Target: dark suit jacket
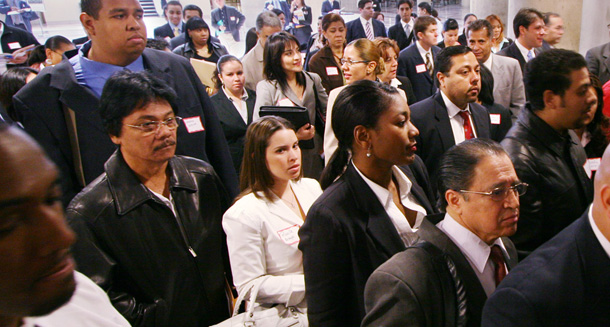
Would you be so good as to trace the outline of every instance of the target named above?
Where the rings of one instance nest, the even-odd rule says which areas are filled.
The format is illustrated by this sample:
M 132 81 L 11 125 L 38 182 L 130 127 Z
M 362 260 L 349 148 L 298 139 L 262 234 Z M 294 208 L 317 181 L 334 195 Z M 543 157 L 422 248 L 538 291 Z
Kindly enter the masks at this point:
M 8 26 L 4 23 L 4 31 L 0 37 L 0 41 L 3 53 L 12 53 L 21 48 L 30 45 L 39 45 L 39 43 L 33 34 L 29 32 L 19 28 Z M 14 44 L 16 41 L 20 46 L 11 48 L 8 44 Z
M 246 19 L 245 16 L 234 7 L 225 5 L 227 17 L 227 21 L 223 21 L 222 25 L 226 27 L 226 31 L 230 31 L 235 41 L 240 42 L 240 35 L 239 31 L 244 24 Z M 222 20 L 221 11 L 223 9 L 217 8 L 211 11 L 211 26 L 217 30 L 219 30 L 220 22 Z
M 548 50 L 553 49 L 553 48 L 547 41 L 543 40 L 542 45 L 542 46 L 535 49 L 539 51 L 540 52 L 542 52 Z
M 388 33 L 388 37 L 396 41 L 401 51 L 402 50 L 410 45 L 416 41 L 413 30 L 411 30 L 409 35 L 407 36 L 401 22 L 400 23 L 400 19 L 396 24 L 390 27 Z
M 83 188 L 77 177 L 71 143 L 64 113 L 64 107 L 74 111 L 83 170 L 86 185 L 104 172 L 104 163 L 116 149 L 103 126 L 101 118 L 97 111 L 99 100 L 89 88 L 77 82 L 73 68 L 68 60 L 64 59 L 59 65 L 46 69 L 17 93 L 14 98 L 14 105 L 19 119 L 28 133 L 36 139 L 58 167 L 62 175 L 61 183 L 64 194 L 63 202 L 67 205 L 71 198 Z M 145 49 L 142 56 L 145 68 L 153 75 L 168 83 L 177 94 L 177 115 L 186 118 L 200 118 L 204 131 L 189 133 L 183 123 L 179 128 L 176 153 L 191 156 L 209 162 L 222 180 L 230 195 L 234 197 L 238 192 L 237 179 L 219 121 L 207 94 L 189 62 L 184 58 L 158 50 Z M 91 43 L 84 44 L 86 53 Z
M 498 55 L 500 55 L 513 58 L 518 60 L 522 70 L 523 73 L 525 69 L 525 64 L 527 63 L 525 59 L 522 55 L 516 44 L 517 40 L 510 45 L 499 52 L 498 51 Z M 541 52 L 536 48 L 533 49 L 536 57 Z M 527 96 L 527 91 L 526 94 Z
M 169 23 L 167 23 L 163 25 L 154 29 L 154 37 L 156 38 L 163 39 L 167 37 L 171 38 L 170 39 L 175 37 L 174 32 L 170 26 Z M 183 22 L 182 27 L 180 32 L 183 33 L 185 32 L 185 22 L 184 24 Z
M 584 215 L 552 239 L 536 250 L 507 275 L 496 291 L 489 299 L 483 311 L 483 326 L 610 326 L 610 298 L 607 293 L 610 288 L 610 259 L 595 236 L 588 218 L 588 209 Z
M 422 65 L 425 69 L 425 63 L 415 43 L 401 51 L 400 52 L 398 60 L 398 66 L 397 75 L 408 77 L 412 84 L 416 100 L 419 101 L 426 99 L 435 93 L 437 89 L 434 83 L 434 79 L 429 74 L 427 70 L 417 73 L 416 66 Z M 441 48 L 434 46 L 431 49 L 432 55 L 434 60 Z
M 596 75 L 601 81 L 602 85 L 606 83 L 610 78 L 610 42 L 605 44 L 595 47 L 586 52 L 586 56 L 585 56 L 590 73 Z
M 488 111 L 490 115 L 490 127 L 491 139 L 498 142 L 502 141 L 512 126 L 512 115 L 510 110 L 499 104 L 493 103 L 492 105 L 482 104 Z
M 453 284 L 453 280 L 449 274 L 436 271 L 430 256 L 425 250 L 417 247 L 411 247 L 404 251 L 399 253 L 375 270 L 368 280 L 365 291 L 365 302 L 367 314 L 362 326 L 446 326 L 445 307 L 445 297 L 450 296 L 455 297 L 456 293 L 448 294 L 443 294 L 439 278 L 446 278 Z M 472 268 L 468 260 L 455 243 L 442 231 L 427 219 L 435 220 L 439 215 L 442 220 L 443 214 L 439 214 L 424 220 L 417 233 L 423 241 L 427 241 L 435 246 L 445 254 L 450 257 L 455 265 L 457 276 L 462 282 L 466 296 L 466 326 L 481 326 L 481 315 L 487 296 L 475 272 Z M 507 238 L 501 238 L 509 255 L 504 259 L 509 270 L 517 264 L 517 252 L 511 241 Z
M 337 181 L 327 188 L 310 209 L 304 224 L 299 231 L 300 240 L 299 248 L 303 253 L 303 264 L 307 289 L 309 326 L 359 326 L 365 314 L 364 305 L 364 287 L 369 275 L 380 265 L 395 254 L 405 249 L 405 245 L 399 235 L 379 200 L 350 163 L 345 172 Z M 428 183 L 419 184 L 421 179 L 427 180 L 421 159 L 417 158 L 411 166 L 401 168 L 413 183 L 412 193 L 417 201 L 429 212 L 434 212 Z
M 232 102 L 227 97 L 223 90 L 219 90 L 215 95 L 210 98 L 213 104 L 220 121 L 224 134 L 228 144 L 230 153 L 233 160 L 233 164 L 238 175 L 239 175 L 241 163 L 243 158 L 244 144 L 245 136 L 247 128 L 252 121 L 254 107 L 256 100 L 256 92 L 246 89 L 248 96 L 246 102 L 248 114 L 248 123 L 246 124 Z
M 452 130 L 446 106 L 441 95 L 440 90 L 436 94 L 411 106 L 411 120 L 418 129 L 420 134 L 416 137 L 417 145 L 417 154 L 421 157 L 425 164 L 429 174 L 432 183 L 432 188 L 436 191 L 436 176 L 442 156 L 449 148 L 455 145 L 455 141 Z M 487 109 L 475 103 L 471 103 L 470 106 L 472 120 L 475 127 L 477 137 L 482 138 L 491 138 L 490 129 L 490 118 Z
M 360 38 L 366 38 L 366 34 L 364 28 L 364 27 L 360 21 L 360 15 L 357 18 L 351 21 L 346 24 L 347 32 L 346 37 L 347 43 Z M 372 24 L 373 28 L 374 37 L 387 37 L 385 26 L 383 23 L 375 19 L 371 19 Z
M 326 0 L 322 3 L 321 14 L 323 16 L 332 11 L 333 10 L 337 10 L 341 9 L 339 2 L 340 1 L 335 0 L 329 1 L 330 0 Z

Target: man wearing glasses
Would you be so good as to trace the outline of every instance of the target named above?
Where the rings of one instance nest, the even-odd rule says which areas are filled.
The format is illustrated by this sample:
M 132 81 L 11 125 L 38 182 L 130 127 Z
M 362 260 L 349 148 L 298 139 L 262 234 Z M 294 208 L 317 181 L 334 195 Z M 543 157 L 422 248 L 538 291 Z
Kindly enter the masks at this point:
M 105 172 L 74 198 L 66 210 L 69 223 L 79 237 L 72 249 L 79 269 L 107 292 L 111 301 L 120 313 L 135 326 L 209 326 L 229 317 L 229 303 L 227 298 L 225 277 L 231 276 L 221 219 L 230 202 L 220 180 L 210 165 L 198 159 L 182 156 L 175 156 L 177 129 L 181 122 L 187 123 L 185 119 L 175 116 L 176 96 L 174 91 L 162 81 L 145 72 L 131 72 L 125 70 L 112 76 L 107 82 L 101 97 L 100 114 L 104 127 L 118 148 L 104 165 Z
M 520 179 L 530 185 L 528 192 L 521 200 L 521 218 L 518 231 L 511 239 L 515 244 L 522 259 L 542 244 L 550 239 L 581 216 L 593 199 L 593 187 L 590 179 L 591 171 L 598 168 L 587 161 L 586 154 L 577 137 L 571 130 L 583 127 L 593 117 L 592 109 L 597 106 L 596 93 L 592 87 L 585 60 L 581 55 L 572 51 L 559 49 L 551 49 L 542 53 L 527 64 L 524 80 L 525 89 L 529 96 L 529 102 L 520 112 L 517 120 L 502 142 L 512 161 Z
M 481 326 L 482 306 L 517 261 L 517 253 L 513 244 L 507 237 L 516 233 L 519 216 L 519 197 L 526 193 L 527 185 L 519 180 L 510 159 L 502 147 L 492 140 L 473 139 L 462 142 L 447 151 L 440 164 L 438 189 L 441 209 L 447 213 L 428 216 L 422 223 L 417 233 L 421 238 L 416 244 L 393 257 L 375 271 L 368 280 L 365 291 L 365 305 L 367 313 L 362 326 L 454 326 L 458 325 Z

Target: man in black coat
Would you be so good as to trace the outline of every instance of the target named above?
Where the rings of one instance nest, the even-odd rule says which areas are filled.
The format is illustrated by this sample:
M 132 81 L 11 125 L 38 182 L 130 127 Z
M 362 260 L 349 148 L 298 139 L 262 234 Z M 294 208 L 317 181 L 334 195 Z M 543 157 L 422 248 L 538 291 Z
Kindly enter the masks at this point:
M 362 38 L 368 38 L 372 40 L 376 37 L 387 37 L 385 26 L 382 22 L 372 18 L 374 10 L 373 9 L 373 0 L 358 0 L 358 7 L 360 12 L 360 16 L 346 24 L 346 42 L 348 43 L 354 40 Z M 371 34 L 367 36 L 366 28 L 368 24 Z
M 10 58 L 6 58 L 8 62 L 7 63 L 8 68 L 25 63 L 28 57 L 26 51 L 40 44 L 32 33 L 19 28 L 9 26 L 0 21 L 3 28 L 2 34 L 0 37 L 0 42 L 3 54 L 13 54 Z
M 396 41 L 401 51 L 402 50 L 407 47 L 411 44 L 416 41 L 414 30 L 414 20 L 412 16 L 411 17 L 413 4 L 412 0 L 399 0 L 397 6 L 400 19 L 394 26 L 390 27 L 388 33 L 388 37 Z
M 513 26 L 516 39 L 513 43 L 498 53 L 500 55 L 510 57 L 518 60 L 522 70 L 525 71 L 525 64 L 540 54 L 539 48 L 542 46 L 543 38 L 546 33 L 544 27 L 543 15 L 537 10 L 530 8 L 522 8 L 515 16 L 513 22 Z
M 167 20 L 167 23 L 154 29 L 154 37 L 157 38 L 170 40 L 170 39 L 179 35 L 185 31 L 185 25 L 182 19 L 182 6 L 180 2 L 175 0 L 171 0 L 164 7 L 164 16 Z
M 97 109 L 103 84 L 112 73 L 127 67 L 132 71 L 147 70 L 157 77 L 167 82 L 178 95 L 177 115 L 185 118 L 185 123 L 178 128 L 178 143 L 177 153 L 188 155 L 209 162 L 215 169 L 231 196 L 238 194 L 238 183 L 226 142 L 216 114 L 207 94 L 189 62 L 185 59 L 165 52 L 145 48 L 146 36 L 141 7 L 136 0 L 122 0 L 111 3 L 118 8 L 124 8 L 129 19 L 119 20 L 113 19 L 109 16 L 111 1 L 100 0 L 84 0 L 81 21 L 92 39 L 70 61 L 66 60 L 51 69 L 46 70 L 15 95 L 14 101 L 16 112 L 26 131 L 38 141 L 62 172 L 61 185 L 64 192 L 64 204 L 67 205 L 72 197 L 103 172 L 103 165 L 116 148 L 104 130 Z M 97 13 L 93 13 L 94 3 L 103 5 Z

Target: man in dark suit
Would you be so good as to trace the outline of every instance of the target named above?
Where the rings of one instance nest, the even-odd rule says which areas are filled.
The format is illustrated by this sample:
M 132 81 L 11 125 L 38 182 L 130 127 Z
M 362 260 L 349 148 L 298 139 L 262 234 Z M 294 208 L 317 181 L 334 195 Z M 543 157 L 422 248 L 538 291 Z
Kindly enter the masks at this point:
M 202 12 L 201 8 L 195 5 L 190 4 L 183 7 L 183 14 L 184 22 L 186 22 L 192 17 L 198 17 L 202 18 Z M 180 45 L 186 43 L 186 32 L 184 32 L 179 35 L 171 38 L 169 42 L 170 48 L 172 50 Z M 211 40 L 214 41 L 219 42 L 215 37 Z
M 400 19 L 394 26 L 390 27 L 388 33 L 388 37 L 396 41 L 401 51 L 402 50 L 407 47 L 415 41 L 414 24 L 415 26 L 414 19 L 411 17 L 413 4 L 412 0 L 399 0 L 397 6 Z
M 168 23 L 154 29 L 154 37 L 162 39 L 169 39 L 168 40 L 177 36 L 184 32 L 184 24 L 182 20 L 182 7 L 181 2 L 174 0 L 168 2 L 164 8 L 164 15 Z
M 330 12 L 335 11 L 339 12 L 341 9 L 339 1 L 335 0 L 324 0 L 322 4 L 321 12 L 321 16 L 323 16 L 329 13 Z
M 610 150 L 606 149 L 600 167 L 595 176 L 595 193 L 592 205 L 580 218 L 535 251 L 512 271 L 487 302 L 483 311 L 483 326 L 600 326 L 610 326 L 610 298 L 608 294 L 610 287 L 610 203 Z
M 591 74 L 596 75 L 600 80 L 603 86 L 610 78 L 610 41 L 608 43 L 595 47 L 587 51 L 585 58 L 587 62 L 587 66 Z
M 479 64 L 469 47 L 459 45 L 446 48 L 441 51 L 437 57 L 437 76 L 440 86 L 440 91 L 428 98 L 415 104 L 411 108 L 411 121 L 421 131 L 417 139 L 417 152 L 424 162 L 431 178 L 432 186 L 436 186 L 436 178 L 440 160 L 443 154 L 454 145 L 471 138 L 490 138 L 490 119 L 488 111 L 480 105 L 475 103 L 479 94 L 480 86 Z
M 545 26 L 545 30 L 546 34 L 543 39 L 542 46 L 538 49 L 540 52 L 555 48 L 556 45 L 560 42 L 562 37 L 564 33 L 564 25 L 563 20 L 559 14 L 551 12 L 546 12 L 543 19 Z
M 28 58 L 28 51 L 39 44 L 35 36 L 31 33 L 23 29 L 6 25 L 4 22 L 0 21 L 0 25 L 2 28 L 2 34 L 0 37 L 0 45 L 4 54 L 12 54 L 11 58 L 7 58 L 6 67 L 8 68 L 24 64 Z M 2 70 L 3 72 L 6 68 L 4 66 Z
M 218 7 L 211 12 L 211 26 L 223 33 L 230 33 L 236 43 L 240 41 L 240 29 L 244 24 L 246 19 L 245 16 L 234 7 L 225 5 L 225 0 L 215 0 L 216 6 Z
M 435 65 L 434 61 L 440 49 L 436 46 L 438 33 L 437 30 L 437 20 L 429 16 L 425 16 L 417 19 L 415 23 L 414 30 L 418 40 L 415 43 L 399 52 L 397 75 L 408 77 L 412 83 L 415 96 L 418 102 L 434 94 L 437 88 L 434 83 L 434 78 L 433 74 Z
M 26 131 L 37 140 L 60 169 L 62 176 L 60 180 L 64 195 L 64 204 L 68 204 L 72 197 L 104 171 L 104 164 L 116 148 L 104 130 L 97 108 L 104 83 L 115 71 L 127 69 L 134 71 L 148 70 L 155 76 L 167 82 L 178 95 L 177 115 L 184 117 L 184 124 L 178 128 L 178 146 L 176 152 L 201 159 L 211 164 L 232 196 L 238 193 L 237 179 L 219 121 L 207 94 L 189 62 L 185 59 L 165 52 L 145 48 L 146 40 L 146 30 L 142 16 L 143 11 L 137 0 L 82 0 L 80 20 L 92 40 L 82 47 L 76 56 L 57 65 L 51 70 L 46 70 L 14 96 L 14 101 L 16 112 Z M 128 19 L 117 20 L 110 16 L 111 10 L 120 10 Z
M 372 18 L 373 16 L 373 0 L 358 0 L 358 6 L 360 13 L 360 17 L 351 21 L 346 24 L 347 32 L 346 37 L 347 43 L 360 38 L 367 38 L 371 40 L 378 36 L 387 37 L 385 26 L 381 21 Z
M 508 156 L 499 144 L 491 140 L 473 139 L 456 145 L 446 153 L 441 164 L 439 183 L 440 202 L 445 215 L 428 216 L 417 232 L 420 237 L 419 243 L 396 255 L 378 268 L 369 278 L 365 290 L 365 303 L 367 314 L 361 326 L 459 326 L 458 321 L 466 322 L 466 326 L 481 326 L 481 316 L 484 303 L 507 273 L 517 262 L 517 254 L 513 244 L 507 237 L 515 233 L 519 214 L 519 195 L 526 191 L 527 185 L 520 182 Z M 434 225 L 440 217 L 444 219 Z
M 514 43 L 497 53 L 500 55 L 510 57 L 519 61 L 522 71 L 525 69 L 525 64 L 537 56 L 540 52 L 537 48 L 542 47 L 543 38 L 546 33 L 544 27 L 543 15 L 535 9 L 529 8 L 522 8 L 517 13 L 513 21 L 513 26 L 516 39 Z

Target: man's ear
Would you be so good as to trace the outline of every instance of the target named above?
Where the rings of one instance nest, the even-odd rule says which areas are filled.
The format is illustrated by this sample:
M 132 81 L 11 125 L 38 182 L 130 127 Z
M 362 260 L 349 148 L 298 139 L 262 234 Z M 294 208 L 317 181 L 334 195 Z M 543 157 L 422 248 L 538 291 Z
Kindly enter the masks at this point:
M 90 38 L 95 35 L 94 18 L 88 14 L 84 12 L 82 12 L 79 17 L 81 23 L 83 27 L 86 31 Z
M 561 101 L 561 97 L 555 94 L 553 91 L 549 90 L 545 90 L 543 93 L 543 99 L 544 107 L 547 108 L 554 109 L 558 107 Z
M 460 193 L 460 192 L 453 190 L 447 190 L 445 193 L 445 199 L 447 203 L 448 208 L 450 208 L 454 211 L 458 213 L 462 210 L 460 210 L 461 206 L 461 202 L 463 198 Z

